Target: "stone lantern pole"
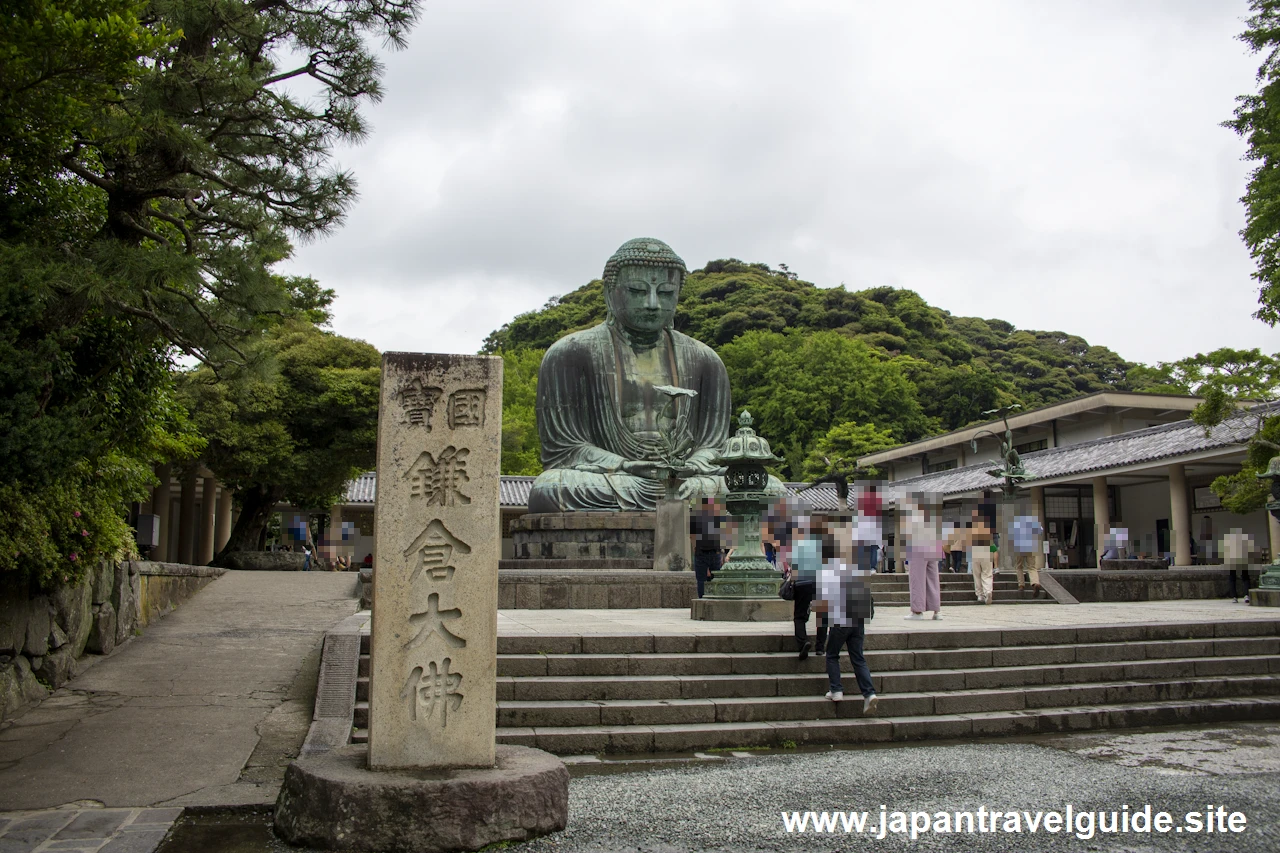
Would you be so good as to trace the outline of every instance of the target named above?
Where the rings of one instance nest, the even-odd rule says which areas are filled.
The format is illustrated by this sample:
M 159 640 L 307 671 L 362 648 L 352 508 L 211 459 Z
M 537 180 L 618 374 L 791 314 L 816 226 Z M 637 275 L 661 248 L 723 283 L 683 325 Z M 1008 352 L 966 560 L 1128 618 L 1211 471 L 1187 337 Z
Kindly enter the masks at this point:
M 733 556 L 707 585 L 705 596 L 693 602 L 693 619 L 735 621 L 783 621 L 791 619 L 792 602 L 779 599 L 778 593 L 782 580 L 780 573 L 765 557 L 760 535 L 761 517 L 765 505 L 773 496 L 767 492 L 768 478 L 765 463 L 781 460 L 772 453 L 768 442 L 754 432 L 750 413 L 744 410 L 739 419 L 739 428 L 714 463 L 727 467 L 725 481 L 728 491 L 725 501 L 736 528 Z
M 1260 577 L 1258 590 L 1251 597 L 1252 603 L 1264 606 L 1280 606 L 1280 552 L 1273 555 L 1272 563 Z M 1280 520 L 1280 455 L 1272 457 L 1265 472 L 1257 475 L 1258 479 L 1266 479 L 1270 481 L 1270 498 L 1265 505 L 1267 510 L 1275 519 Z

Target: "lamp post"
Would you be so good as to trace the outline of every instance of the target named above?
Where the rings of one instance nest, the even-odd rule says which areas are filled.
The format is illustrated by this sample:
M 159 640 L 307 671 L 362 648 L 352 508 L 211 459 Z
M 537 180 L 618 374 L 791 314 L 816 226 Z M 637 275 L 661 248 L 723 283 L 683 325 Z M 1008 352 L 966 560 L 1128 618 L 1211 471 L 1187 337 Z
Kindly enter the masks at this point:
M 1021 408 L 1017 403 L 996 409 L 985 411 L 983 415 L 997 415 L 1002 418 L 1005 428 L 1003 438 L 990 430 L 983 430 L 973 436 L 971 443 L 972 450 L 977 453 L 977 439 L 985 434 L 1001 439 L 1001 467 L 985 472 L 990 476 L 1003 480 L 1001 487 L 1002 498 L 999 505 L 997 524 L 1002 534 L 1000 553 L 1000 561 L 1005 562 L 1006 558 L 1011 552 L 1007 545 L 1011 532 L 1011 505 L 1015 501 L 1020 484 L 1029 477 L 1013 444 L 1012 432 L 1007 419 L 1008 413 Z
M 763 506 L 771 497 L 766 491 L 768 479 L 765 463 L 780 460 L 772 453 L 768 442 L 751 429 L 753 418 L 744 410 L 739 419 L 739 428 L 713 464 L 727 466 L 725 481 L 728 488 L 726 504 L 738 527 L 733 556 L 708 584 L 704 599 L 725 599 L 776 598 L 781 582 L 780 574 L 765 558 L 760 535 L 760 519 Z

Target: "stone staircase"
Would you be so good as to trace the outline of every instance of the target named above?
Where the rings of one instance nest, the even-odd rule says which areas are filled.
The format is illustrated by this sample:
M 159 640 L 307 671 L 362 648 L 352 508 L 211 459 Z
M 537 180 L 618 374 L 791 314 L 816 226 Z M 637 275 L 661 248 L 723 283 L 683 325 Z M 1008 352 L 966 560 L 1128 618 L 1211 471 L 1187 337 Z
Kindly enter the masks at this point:
M 1008 603 L 1032 603 L 1055 604 L 1055 600 L 1045 591 L 1035 591 L 1029 587 L 1019 591 L 1015 574 L 1011 572 L 996 572 L 993 581 L 993 604 Z M 904 573 L 883 573 L 870 576 L 870 584 L 876 605 L 909 605 L 908 576 Z M 941 603 L 944 609 L 951 606 L 978 604 L 971 574 L 940 572 Z
M 799 662 L 788 635 L 640 635 L 499 637 L 497 741 L 533 746 L 558 754 L 683 752 L 711 749 L 984 737 L 1079 730 L 1280 718 L 1280 620 L 1246 622 L 1131 625 L 1010 630 L 928 630 L 868 635 L 867 657 L 880 698 L 877 716 L 864 717 L 846 654 L 841 656 L 849 699 L 837 704 L 823 698 L 827 684 L 820 656 Z M 362 655 L 353 741 L 367 741 L 368 662 Z

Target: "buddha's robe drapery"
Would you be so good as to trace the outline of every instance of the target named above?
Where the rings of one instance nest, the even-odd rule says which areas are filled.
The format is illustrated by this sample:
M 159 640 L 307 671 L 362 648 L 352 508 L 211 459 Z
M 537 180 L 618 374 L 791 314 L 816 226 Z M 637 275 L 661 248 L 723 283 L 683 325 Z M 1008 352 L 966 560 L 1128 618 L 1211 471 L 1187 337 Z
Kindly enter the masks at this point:
M 529 500 L 530 513 L 602 510 L 652 510 L 665 491 L 663 482 L 622 472 L 623 461 L 653 459 L 652 445 L 630 431 L 623 417 L 623 399 L 635 377 L 627 376 L 623 334 L 604 324 L 565 337 L 549 348 L 540 367 L 537 394 L 537 415 L 544 471 L 534 482 Z M 708 473 L 681 482 L 681 497 L 715 494 L 724 490 L 722 472 L 710 463 L 722 449 L 731 431 L 731 399 L 728 375 L 717 354 L 703 343 L 673 330 L 663 331 L 657 346 L 664 349 L 670 384 L 697 392 L 695 397 L 674 397 L 674 437 L 689 444 L 688 463 Z M 666 395 L 655 393 L 658 405 L 667 405 Z

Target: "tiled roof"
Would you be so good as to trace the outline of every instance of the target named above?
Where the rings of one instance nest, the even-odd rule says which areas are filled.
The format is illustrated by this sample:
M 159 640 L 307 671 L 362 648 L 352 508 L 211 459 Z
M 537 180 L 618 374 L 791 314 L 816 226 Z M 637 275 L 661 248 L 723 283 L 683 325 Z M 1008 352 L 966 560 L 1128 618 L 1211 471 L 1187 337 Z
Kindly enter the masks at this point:
M 534 476 L 502 476 L 500 482 L 500 505 L 504 507 L 519 507 L 526 506 Z M 365 473 L 348 483 L 344 503 L 348 505 L 357 504 L 374 504 L 376 492 L 376 471 L 370 471 Z
M 1189 420 L 1185 420 L 1057 448 L 1043 450 L 1020 456 L 1030 480 L 1066 477 L 1155 462 L 1209 451 L 1243 446 L 1256 431 L 1258 414 L 1280 411 L 1280 404 L 1269 403 L 1232 416 L 1206 433 L 1203 427 Z M 980 463 L 937 473 L 895 481 L 890 490 L 896 495 L 911 491 L 953 494 L 997 488 L 1000 481 L 986 473 L 1000 464 L 993 458 Z
M 535 476 L 517 476 L 509 475 L 500 477 L 500 506 L 505 507 L 523 507 L 528 505 L 528 499 Z
M 371 471 L 362 474 L 348 484 L 345 496 L 345 504 L 373 503 L 375 499 L 376 487 L 376 472 Z

